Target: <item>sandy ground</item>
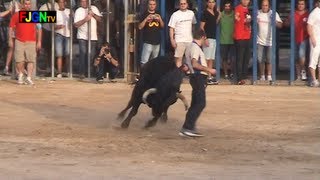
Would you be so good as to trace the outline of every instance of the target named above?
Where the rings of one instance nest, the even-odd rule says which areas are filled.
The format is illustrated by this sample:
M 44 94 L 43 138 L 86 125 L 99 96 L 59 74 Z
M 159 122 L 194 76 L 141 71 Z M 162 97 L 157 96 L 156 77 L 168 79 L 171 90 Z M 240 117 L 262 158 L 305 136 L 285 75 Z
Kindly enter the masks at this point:
M 151 116 L 149 108 L 143 105 L 127 131 L 119 128 L 121 121 L 116 119 L 118 113 L 126 104 L 130 96 L 132 87 L 123 83 L 97 85 L 92 83 L 72 81 L 37 81 L 36 87 L 26 86 L 19 86 L 8 80 L 1 80 L 0 88 L 0 179 L 127 179 L 245 179 L 309 179 L 316 180 L 320 179 L 320 89 L 316 88 L 293 86 L 235 86 L 227 85 L 211 86 L 207 88 L 207 106 L 198 122 L 198 127 L 206 136 L 202 138 L 185 138 L 178 136 L 178 132 L 182 125 L 185 115 L 183 104 L 179 102 L 173 105 L 169 111 L 169 121 L 165 124 L 160 123 L 155 127 L 148 130 L 141 129 Z M 191 87 L 187 84 L 183 84 L 182 89 L 190 103 Z

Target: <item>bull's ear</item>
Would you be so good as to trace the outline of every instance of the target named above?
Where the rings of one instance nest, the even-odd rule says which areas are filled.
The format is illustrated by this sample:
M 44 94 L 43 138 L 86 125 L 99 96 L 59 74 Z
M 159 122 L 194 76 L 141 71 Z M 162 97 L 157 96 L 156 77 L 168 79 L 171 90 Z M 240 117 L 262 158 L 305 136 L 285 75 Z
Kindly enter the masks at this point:
M 176 93 L 177 99 L 178 97 L 181 101 L 182 99 L 183 104 L 184 102 L 185 110 L 187 111 L 189 107 L 188 103 L 185 97 L 182 93 Z
M 147 90 L 143 93 L 142 100 L 145 104 L 149 105 L 147 102 L 147 97 L 151 94 L 153 94 L 157 92 L 157 89 L 155 88 L 151 88 Z

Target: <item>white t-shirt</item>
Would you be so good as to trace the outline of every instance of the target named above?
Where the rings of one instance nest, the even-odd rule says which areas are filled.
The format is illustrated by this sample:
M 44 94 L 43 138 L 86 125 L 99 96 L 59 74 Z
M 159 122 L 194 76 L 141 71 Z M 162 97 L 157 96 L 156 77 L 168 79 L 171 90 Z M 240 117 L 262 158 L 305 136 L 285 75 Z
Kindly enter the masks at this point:
M 259 9 L 257 18 L 258 28 L 258 32 L 257 43 L 264 46 L 272 46 L 272 30 L 271 26 L 272 18 L 272 10 L 266 13 L 262 12 L 262 10 L 260 10 Z M 276 22 L 278 22 L 282 23 L 282 21 L 278 13 L 276 13 Z
M 77 36 L 77 40 L 78 39 L 88 40 L 88 22 L 86 22 L 78 28 Z M 85 9 L 81 7 L 79 7 L 75 12 L 74 18 L 74 22 L 76 23 L 83 19 L 87 16 L 88 12 L 88 8 Z M 91 40 L 97 40 L 97 22 L 95 18 L 93 16 L 91 19 Z M 92 5 L 91 8 L 92 12 L 96 15 L 98 16 L 102 16 L 100 12 L 97 7 Z
M 175 34 L 175 41 L 178 42 L 192 42 L 193 39 L 192 34 L 192 25 L 197 23 L 195 16 L 193 12 L 194 11 L 189 10 L 183 11 L 179 10 L 175 12 L 172 15 L 168 24 L 168 26 L 174 29 Z
M 318 7 L 316 7 L 310 14 L 308 18 L 307 24 L 312 25 L 313 29 L 313 35 L 314 35 L 317 42 L 320 42 L 320 8 Z
M 190 73 L 193 74 L 202 74 L 207 75 L 207 73 L 203 71 L 198 71 L 200 70 L 193 69 L 192 63 L 192 59 L 196 59 L 200 65 L 207 67 L 207 62 L 204 54 L 201 48 L 197 43 L 193 42 L 186 48 L 185 56 L 186 58 L 186 64 L 188 65 Z
M 65 27 L 61 29 L 56 30 L 56 33 L 61 34 L 61 35 L 66 37 L 70 37 L 70 9 L 66 8 L 64 9 L 66 10 L 60 11 L 62 10 L 57 10 L 57 18 L 56 25 L 64 25 Z
M 46 11 L 51 10 L 51 3 L 46 3 L 42 5 L 39 9 L 39 11 Z M 43 23 L 42 26 L 43 28 L 49 31 L 51 31 L 51 24 L 49 23 Z M 59 9 L 59 7 L 58 3 L 55 2 L 54 4 L 54 8 L 53 11 L 55 11 Z

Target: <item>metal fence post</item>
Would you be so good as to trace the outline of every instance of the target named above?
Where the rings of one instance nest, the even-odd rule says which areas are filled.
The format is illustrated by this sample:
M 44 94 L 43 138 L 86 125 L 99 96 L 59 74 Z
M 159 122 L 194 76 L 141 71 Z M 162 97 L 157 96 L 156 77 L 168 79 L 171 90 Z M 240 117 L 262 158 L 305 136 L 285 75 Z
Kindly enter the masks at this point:
M 294 18 L 295 10 L 295 0 L 291 0 L 291 4 L 290 19 L 291 23 L 290 24 L 290 57 L 290 76 L 289 85 L 293 85 L 292 84 L 295 79 L 295 22 Z
M 54 64 L 55 60 L 55 51 L 54 53 L 55 47 L 55 31 L 54 24 L 51 24 L 51 78 L 54 78 L 55 62 Z M 51 2 L 51 10 L 54 11 L 55 11 L 55 1 L 53 0 Z
M 272 0 L 272 18 L 271 22 L 272 32 L 272 56 L 271 60 L 272 66 L 272 85 L 276 80 L 276 0 Z
M 88 22 L 88 27 L 87 25 L 88 30 L 88 34 L 87 49 L 88 53 L 87 51 L 87 60 L 88 64 L 87 62 L 88 70 L 88 78 L 91 78 L 91 18 Z M 88 0 L 88 13 L 91 9 L 91 0 Z
M 70 0 L 70 14 L 69 19 L 70 33 L 69 50 L 70 50 L 69 53 L 69 78 L 73 78 L 73 14 L 72 16 L 73 12 L 73 0 Z
M 220 47 L 220 24 L 221 23 L 217 24 L 216 33 L 216 61 L 215 60 L 216 64 L 216 80 L 219 81 L 220 79 L 221 73 L 220 75 L 221 71 L 221 64 Z M 216 3 L 216 7 L 219 8 L 220 8 L 221 4 L 221 0 L 217 0 Z
M 165 46 L 166 38 L 165 38 L 166 36 L 165 35 L 167 26 L 166 21 L 166 2 L 165 0 L 161 0 L 160 3 L 161 3 L 160 6 L 161 11 L 160 14 L 165 24 L 163 29 L 161 31 L 161 40 L 160 49 L 161 47 L 160 51 L 160 55 L 164 55 L 165 53 Z
M 252 59 L 253 75 L 253 79 L 252 83 L 255 84 L 256 84 L 258 78 L 257 77 L 258 62 L 257 61 L 257 24 L 258 6 L 258 2 L 257 0 L 253 0 L 253 37 L 253 55 Z
M 314 0 L 309 0 L 309 11 L 311 12 L 313 9 L 314 4 L 313 6 L 314 3 Z
M 128 0 L 123 0 L 124 8 L 124 18 L 125 16 L 124 21 L 125 21 L 124 24 L 124 78 L 127 79 L 128 67 L 129 66 L 128 59 L 129 55 L 128 57 L 128 27 L 129 29 L 128 25 L 128 21 L 127 23 L 128 19 Z

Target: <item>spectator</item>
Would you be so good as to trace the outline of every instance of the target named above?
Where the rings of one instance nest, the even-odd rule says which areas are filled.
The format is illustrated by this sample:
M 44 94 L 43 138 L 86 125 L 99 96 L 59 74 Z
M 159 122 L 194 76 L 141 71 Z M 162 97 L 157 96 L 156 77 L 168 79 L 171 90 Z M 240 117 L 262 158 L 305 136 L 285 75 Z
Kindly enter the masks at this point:
M 52 52 L 51 47 L 52 49 L 52 24 L 48 23 L 43 23 L 42 26 L 42 42 L 44 53 L 46 56 L 45 60 L 46 68 L 46 73 L 52 72 L 51 71 L 50 66 L 51 68 L 51 62 Z M 54 2 L 54 7 L 52 7 L 51 2 L 52 1 L 48 1 L 39 8 L 40 11 L 49 11 L 47 10 L 53 11 L 57 11 L 59 8 L 58 3 Z
M 186 54 L 186 62 L 188 66 L 191 73 L 190 76 L 190 83 L 192 87 L 192 96 L 191 105 L 187 112 L 185 121 L 179 135 L 183 136 L 194 137 L 199 137 L 204 136 L 196 130 L 196 122 L 206 105 L 206 94 L 205 90 L 206 88 L 206 84 L 208 73 L 213 75 L 216 73 L 215 69 L 208 67 L 205 58 L 205 56 L 201 48 L 205 44 L 206 36 L 204 31 L 200 29 L 200 30 L 194 32 L 194 39 L 192 43 L 187 47 Z
M 8 33 L 8 46 L 9 48 L 7 52 L 7 55 L 5 67 L 3 71 L 4 76 L 5 75 L 9 75 L 9 67 L 12 60 L 13 55 L 14 51 L 15 34 L 14 31 L 10 31 L 13 33 Z M 2 12 L 0 16 L 3 17 L 8 16 L 10 14 L 14 14 L 14 13 L 19 11 L 21 7 L 21 3 L 19 1 L 15 1 L 15 5 L 13 5 L 13 0 L 10 4 L 10 6 L 7 11 L 3 12 Z M 16 71 L 17 73 L 17 68 Z
M 88 0 L 80 0 L 80 7 L 75 11 L 74 20 L 74 26 L 78 29 L 77 34 L 77 38 L 79 41 L 79 49 L 80 53 L 79 64 L 80 77 L 81 79 L 85 78 L 85 75 L 86 67 L 91 67 L 91 63 L 87 64 L 88 62 L 86 61 L 88 56 L 87 50 L 87 46 L 89 37 L 88 30 L 88 21 L 92 20 L 91 21 L 91 52 L 91 56 L 90 58 L 96 54 L 97 42 L 97 22 L 101 22 L 102 20 L 102 16 L 100 12 L 96 6 L 92 5 L 90 11 L 88 8 Z
M 207 7 L 204 11 L 201 18 L 200 27 L 203 31 L 204 30 L 207 36 L 207 44 L 203 47 L 203 51 L 205 55 L 207 62 L 208 67 L 212 68 L 214 63 L 216 50 L 216 26 L 219 21 L 221 17 L 220 10 L 215 7 L 216 3 L 215 0 L 207 0 Z M 215 84 L 219 84 L 218 83 L 211 75 L 212 74 L 208 74 L 208 79 L 207 84 L 211 85 Z
M 96 66 L 96 69 L 97 75 L 96 79 L 98 83 L 103 83 L 103 79 L 106 73 L 109 73 L 109 77 L 108 77 L 111 82 L 115 82 L 114 80 L 115 78 L 119 72 L 119 65 L 117 55 L 114 48 L 113 48 L 106 42 L 101 47 L 99 55 L 96 57 L 94 65 Z
M 13 15 L 13 16 L 10 22 L 10 33 L 12 34 L 14 30 L 16 34 L 15 45 L 15 51 L 14 53 L 16 61 L 16 65 L 18 69 L 18 84 L 24 84 L 23 74 L 25 67 L 25 63 L 27 63 L 27 77 L 25 83 L 32 85 L 34 84 L 31 77 L 33 73 L 34 67 L 34 63 L 36 60 L 37 51 L 39 51 L 41 47 L 41 25 L 33 23 L 19 23 L 19 11 Z M 31 11 L 31 0 L 24 0 L 22 10 Z
M 319 82 L 316 77 L 316 69 L 318 65 L 318 80 L 320 77 L 320 51 L 320 6 L 318 3 L 318 6 L 310 13 L 307 24 L 308 23 L 307 27 L 310 38 L 310 56 L 309 69 L 311 77 L 311 84 L 309 84 L 313 87 L 317 87 L 319 86 Z M 320 2 L 319 0 L 316 2 Z
M 233 32 L 234 30 L 234 11 L 232 10 L 232 6 L 231 1 L 226 1 L 224 5 L 224 9 L 222 13 L 221 12 L 220 28 L 221 32 L 220 37 L 220 43 L 221 57 L 223 64 L 223 69 L 225 77 L 225 79 L 229 79 L 228 68 L 232 62 L 229 58 L 231 55 L 232 51 L 234 48 Z M 232 73 L 231 71 L 230 76 L 233 76 Z
M 68 64 L 69 49 L 70 33 L 70 9 L 66 8 L 66 1 L 64 0 L 58 0 L 59 9 L 57 11 L 57 21 L 55 27 L 56 34 L 55 38 L 55 51 L 57 59 L 57 70 L 58 68 L 57 78 L 62 78 L 62 73 L 63 59 L 65 59 L 65 63 Z
M 272 49 L 272 30 L 271 26 L 272 24 L 272 20 L 271 16 L 273 15 L 273 11 L 270 8 L 269 0 L 263 0 L 262 3 L 262 9 L 258 11 L 257 19 L 258 27 L 258 31 L 257 42 L 258 46 L 257 48 L 258 58 L 260 73 L 260 80 L 264 81 L 266 80 L 265 75 L 265 71 L 267 71 L 267 79 L 268 81 L 272 81 L 272 75 L 271 77 L 272 67 L 271 63 Z M 276 11 L 276 26 L 280 28 L 282 27 L 282 21 L 279 15 Z
M 251 0 L 241 0 L 240 4 L 239 5 L 235 7 L 235 16 L 234 33 L 234 37 L 236 48 L 236 77 L 239 85 L 241 85 L 245 84 L 244 78 L 245 79 L 247 78 L 248 64 L 250 57 L 250 49 L 251 27 L 251 23 L 252 19 L 248 8 L 250 1 Z
M 143 46 L 141 58 L 141 66 L 142 66 L 146 63 L 147 63 L 151 54 L 151 58 L 155 58 L 158 56 L 160 49 L 160 39 L 161 37 L 160 30 L 164 27 L 164 23 L 161 17 L 157 11 L 156 13 L 156 0 L 148 0 L 148 9 L 141 17 L 138 29 L 143 30 Z
M 172 46 L 175 50 L 175 54 L 174 55 L 177 67 L 179 67 L 182 65 L 182 61 L 186 48 L 186 47 L 190 45 L 192 41 L 192 34 L 193 24 L 196 24 L 196 19 L 194 14 L 192 10 L 188 10 L 188 5 L 187 0 L 180 0 L 179 8 L 180 9 L 175 12 L 172 15 L 169 21 L 168 25 L 170 29 L 169 30 L 170 42 Z
M 297 8 L 294 14 L 295 28 L 295 57 L 297 61 L 296 65 L 296 69 L 297 79 L 306 80 L 307 78 L 306 68 L 305 64 L 307 48 L 308 44 L 308 38 L 309 40 L 307 29 L 307 22 L 309 14 L 307 9 L 306 8 L 306 1 L 304 0 L 298 0 L 297 4 Z M 290 15 L 287 20 L 285 22 L 285 26 L 290 26 Z

